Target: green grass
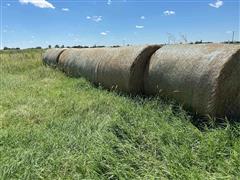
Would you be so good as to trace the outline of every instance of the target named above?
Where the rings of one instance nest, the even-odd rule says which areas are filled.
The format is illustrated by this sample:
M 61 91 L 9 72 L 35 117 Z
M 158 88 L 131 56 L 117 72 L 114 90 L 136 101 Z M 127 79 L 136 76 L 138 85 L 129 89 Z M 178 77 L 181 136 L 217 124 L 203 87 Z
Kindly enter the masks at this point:
M 240 123 L 232 123 L 224 122 L 221 126 L 217 125 L 211 120 L 206 124 L 199 125 L 194 118 L 173 103 L 155 98 L 133 97 L 93 87 L 90 83 L 83 79 L 76 79 L 65 76 L 62 72 L 43 66 L 41 60 L 42 51 L 38 50 L 24 51 L 1 51 L 0 70 L 1 75 L 0 82 L 0 119 L 1 123 L 0 138 L 0 179 L 138 179 L 240 179 Z

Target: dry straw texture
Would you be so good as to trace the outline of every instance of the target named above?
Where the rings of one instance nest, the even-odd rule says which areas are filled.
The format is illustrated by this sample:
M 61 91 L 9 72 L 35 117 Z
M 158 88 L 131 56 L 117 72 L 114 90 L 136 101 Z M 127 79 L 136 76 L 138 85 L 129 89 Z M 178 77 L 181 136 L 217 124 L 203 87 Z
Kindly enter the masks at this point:
M 55 67 L 57 66 L 59 57 L 60 55 L 65 49 L 59 48 L 60 49 L 56 48 L 56 50 L 54 47 L 53 49 L 49 49 L 44 53 L 43 58 L 43 63 L 50 66 Z
M 59 59 L 59 67 L 63 69 L 67 74 L 76 77 L 84 77 L 96 84 L 102 84 L 100 85 L 109 89 L 114 89 L 123 91 L 131 93 L 139 93 L 143 92 L 143 82 L 146 65 L 149 60 L 151 56 L 161 46 L 155 45 L 149 46 L 135 46 L 115 48 L 105 48 L 83 49 L 68 49 L 62 53 Z
M 185 107 L 190 108 L 201 114 L 205 115 L 208 114 L 213 116 L 222 117 L 226 116 L 231 117 L 240 117 L 240 46 L 236 45 L 210 44 L 208 45 L 171 45 L 165 46 L 157 51 L 155 53 L 152 57 L 145 73 L 144 86 L 146 94 L 159 94 L 162 96 L 173 98 L 184 105 Z

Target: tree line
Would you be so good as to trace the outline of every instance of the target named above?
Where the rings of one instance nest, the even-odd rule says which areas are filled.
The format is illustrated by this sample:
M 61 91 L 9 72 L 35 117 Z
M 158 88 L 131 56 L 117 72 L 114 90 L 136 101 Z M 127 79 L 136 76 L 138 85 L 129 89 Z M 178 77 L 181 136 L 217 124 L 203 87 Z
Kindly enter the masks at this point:
M 101 45 L 85 46 L 81 45 L 69 46 L 59 45 L 51 46 L 53 45 L 48 45 L 48 48 L 102 48 L 107 46 Z M 212 42 L 205 42 L 201 40 L 199 41 L 198 41 L 187 43 L 185 44 L 205 44 L 214 43 Z M 227 44 L 240 44 L 240 41 L 225 41 L 223 42 L 220 43 Z M 14 48 L 4 47 L 3 50 L 19 50 L 22 49 L 18 47 Z M 40 46 L 38 46 L 34 48 L 28 48 L 31 49 L 45 49 Z M 112 45 L 114 46 L 109 46 L 113 48 L 120 47 L 120 45 Z M 128 43 L 127 46 L 130 46 Z M 182 44 L 181 42 L 180 44 Z

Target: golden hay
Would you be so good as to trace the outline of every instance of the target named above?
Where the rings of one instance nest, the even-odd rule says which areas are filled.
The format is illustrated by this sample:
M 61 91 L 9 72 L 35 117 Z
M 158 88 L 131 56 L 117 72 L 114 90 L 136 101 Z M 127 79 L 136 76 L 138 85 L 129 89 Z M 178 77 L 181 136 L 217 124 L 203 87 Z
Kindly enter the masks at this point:
M 123 91 L 131 93 L 141 93 L 143 90 L 143 81 L 145 69 L 146 65 L 149 60 L 151 56 L 161 46 L 155 45 L 150 46 L 146 45 L 147 46 L 135 46 L 115 48 L 102 48 L 80 49 L 69 49 L 65 51 L 60 55 L 59 62 L 59 67 L 70 76 L 79 77 L 84 77 L 96 84 L 99 84 L 104 87 L 110 89 L 114 89 Z
M 240 117 L 240 45 L 207 44 L 202 45 L 171 45 L 165 46 L 155 52 L 150 61 L 147 69 L 145 73 L 144 84 L 145 94 L 158 94 L 162 96 L 173 98 L 186 107 L 193 110 L 202 115 L 209 115 L 217 117 Z
M 66 49 L 62 49 L 54 48 L 53 49 L 49 49 L 44 53 L 43 58 L 43 63 L 46 65 L 53 66 L 51 67 L 56 67 L 58 63 L 58 61 L 60 54 Z

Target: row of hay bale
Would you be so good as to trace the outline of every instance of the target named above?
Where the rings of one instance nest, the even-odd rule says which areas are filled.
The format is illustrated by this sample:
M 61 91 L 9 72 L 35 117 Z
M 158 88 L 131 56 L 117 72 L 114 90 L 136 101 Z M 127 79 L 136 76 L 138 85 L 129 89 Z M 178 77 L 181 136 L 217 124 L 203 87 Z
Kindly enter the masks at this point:
M 199 45 L 167 45 L 162 47 L 158 45 L 134 46 L 115 48 L 59 49 L 49 49 L 45 54 L 43 59 L 44 63 L 58 68 L 65 72 L 67 75 L 75 77 L 84 77 L 95 84 L 99 84 L 104 87 L 110 89 L 114 89 L 134 94 L 143 93 L 147 95 L 158 95 L 174 99 L 188 109 L 190 109 L 202 115 L 210 115 L 216 117 L 240 117 L 240 45 L 207 44 L 201 44 Z
M 157 45 L 151 45 L 149 46 L 136 46 L 116 48 L 101 48 L 71 49 L 49 49 L 45 54 L 43 59 L 45 63 L 51 66 L 56 66 L 70 76 L 77 77 L 84 77 L 95 84 L 101 84 L 101 86 L 111 89 L 115 89 L 134 94 L 143 92 L 144 82 L 143 83 L 145 69 L 148 62 L 151 56 L 161 46 Z

